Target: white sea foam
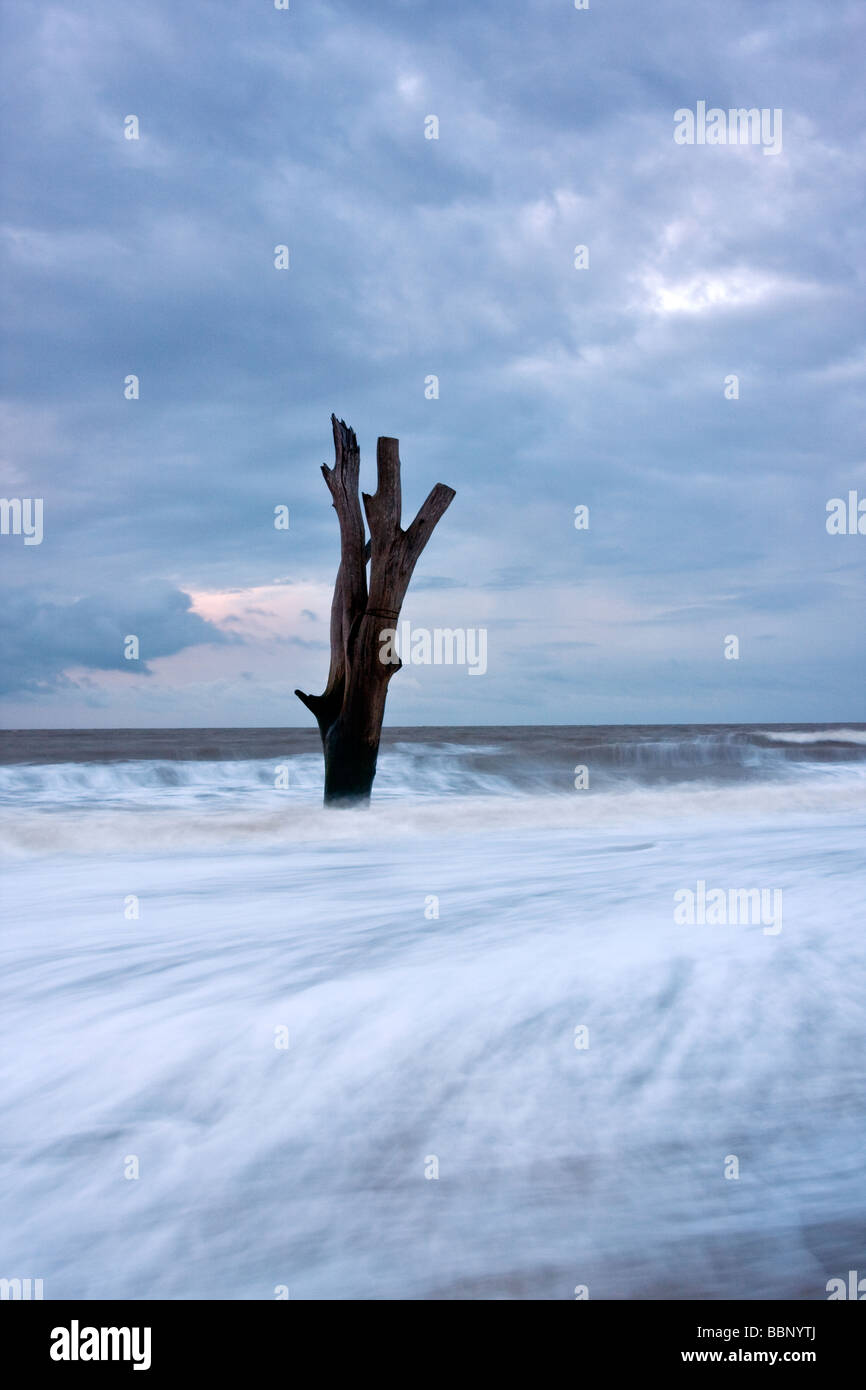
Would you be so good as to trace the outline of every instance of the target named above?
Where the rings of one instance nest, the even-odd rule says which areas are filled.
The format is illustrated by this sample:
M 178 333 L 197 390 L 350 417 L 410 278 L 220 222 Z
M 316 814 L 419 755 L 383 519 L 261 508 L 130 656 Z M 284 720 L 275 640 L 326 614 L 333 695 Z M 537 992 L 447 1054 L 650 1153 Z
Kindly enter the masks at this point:
M 703 822 L 719 824 L 858 814 L 866 801 L 866 763 L 809 766 L 763 781 L 645 783 L 627 775 L 602 781 L 599 789 L 576 791 L 564 775 L 561 793 L 522 791 L 499 773 L 479 771 L 457 756 L 437 756 L 416 747 L 407 761 L 398 749 L 383 757 L 373 805 L 365 809 L 330 811 L 320 806 L 321 759 L 317 756 L 238 762 L 79 764 L 0 768 L 0 854 L 157 852 L 221 846 L 273 848 L 351 840 L 361 835 L 372 842 L 419 836 L 497 830 L 585 831 L 603 827 L 633 832 L 645 826 Z M 288 767 L 288 787 L 275 786 L 275 769 Z
M 0 1273 L 44 1278 L 46 1297 L 271 1298 L 280 1283 L 296 1298 L 568 1297 L 583 1282 L 595 1297 L 823 1297 L 826 1279 L 862 1262 L 864 956 L 866 787 L 862 764 L 800 767 L 763 782 L 649 784 L 626 775 L 603 791 L 519 792 L 478 746 L 434 758 L 393 750 L 369 811 L 323 811 L 318 758 L 292 759 L 289 790 L 273 788 L 273 760 L 241 763 L 70 765 L 2 770 L 4 1004 L 0 1037 Z M 709 885 L 781 888 L 785 928 L 675 926 L 672 895 L 704 878 Z M 123 1179 L 126 1156 L 138 1156 L 140 1179 Z M 729 1154 L 740 1158 L 740 1180 L 723 1178 Z M 574 1049 L 576 1026 L 589 1027 L 590 1049 Z M 288 1052 L 274 1047 L 276 1027 L 289 1028 Z M 141 916 L 123 915 L 132 894 Z M 424 1178 L 435 1155 L 439 1180 Z
M 866 745 L 866 730 L 862 729 L 840 728 L 831 727 L 824 729 L 814 729 L 803 731 L 783 731 L 770 729 L 761 731 L 761 736 L 776 743 L 800 745 L 827 743 L 837 743 L 857 745 Z

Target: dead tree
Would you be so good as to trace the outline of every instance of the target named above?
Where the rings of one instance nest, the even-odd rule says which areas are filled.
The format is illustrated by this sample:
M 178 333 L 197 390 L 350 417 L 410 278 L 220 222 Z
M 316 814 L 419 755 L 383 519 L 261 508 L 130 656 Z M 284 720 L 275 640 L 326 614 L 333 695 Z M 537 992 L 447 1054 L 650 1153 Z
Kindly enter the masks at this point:
M 456 494 L 453 488 L 437 483 L 407 530 L 401 528 L 401 489 L 398 439 L 379 437 L 377 449 L 377 493 L 362 495 L 370 537 L 367 541 L 359 497 L 360 454 L 354 431 L 331 415 L 336 456 L 334 468 L 321 467 L 333 500 L 340 526 L 341 560 L 336 578 L 330 624 L 331 661 L 326 690 L 319 696 L 295 692 L 316 718 L 322 740 L 325 765 L 324 803 L 369 801 L 375 773 L 388 684 L 402 663 L 382 660 L 384 631 L 396 629 L 403 600 L 416 564 L 435 527 Z M 366 562 L 370 562 L 369 589 Z

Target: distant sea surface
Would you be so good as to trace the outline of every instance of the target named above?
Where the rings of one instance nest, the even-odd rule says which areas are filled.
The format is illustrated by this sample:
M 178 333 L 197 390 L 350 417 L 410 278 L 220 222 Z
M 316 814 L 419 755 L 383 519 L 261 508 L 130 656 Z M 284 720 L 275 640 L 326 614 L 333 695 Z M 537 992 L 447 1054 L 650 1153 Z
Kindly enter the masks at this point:
M 866 1025 L 866 724 L 400 728 L 385 731 L 372 804 L 367 810 L 323 810 L 321 751 L 314 730 L 221 729 L 0 731 L 0 991 L 0 1277 L 43 1278 L 46 1298 L 273 1298 L 276 1285 L 310 1299 L 570 1299 L 585 1284 L 592 1298 L 826 1299 L 826 1280 L 866 1266 L 864 1066 Z M 780 891 L 781 926 L 675 921 L 675 894 L 710 889 Z

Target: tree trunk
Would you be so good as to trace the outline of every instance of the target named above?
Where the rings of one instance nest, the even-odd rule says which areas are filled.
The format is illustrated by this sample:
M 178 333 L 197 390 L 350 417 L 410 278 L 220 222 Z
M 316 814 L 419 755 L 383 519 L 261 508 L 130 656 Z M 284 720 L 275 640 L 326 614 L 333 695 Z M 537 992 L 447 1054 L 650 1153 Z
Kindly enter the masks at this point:
M 335 450 L 335 467 L 321 466 L 340 524 L 341 560 L 335 584 L 330 626 L 331 660 L 327 686 L 320 697 L 295 692 L 317 719 L 325 756 L 325 804 L 368 802 L 375 773 L 388 684 L 402 663 L 383 661 L 381 655 L 386 633 L 396 629 L 404 596 L 416 564 L 437 523 L 456 494 L 453 489 L 437 483 L 406 532 L 401 529 L 401 496 L 398 440 L 380 437 L 377 449 L 377 492 L 362 497 L 371 537 L 366 541 L 358 492 L 360 459 L 355 433 L 332 415 Z M 370 561 L 369 592 L 365 565 Z

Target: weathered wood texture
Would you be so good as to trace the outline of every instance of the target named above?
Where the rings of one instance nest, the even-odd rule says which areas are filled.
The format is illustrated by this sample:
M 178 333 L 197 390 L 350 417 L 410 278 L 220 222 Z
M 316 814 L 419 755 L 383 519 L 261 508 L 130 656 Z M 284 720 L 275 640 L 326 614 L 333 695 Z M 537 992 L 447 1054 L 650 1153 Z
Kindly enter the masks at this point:
M 367 541 L 359 496 L 360 453 L 354 431 L 332 415 L 335 456 L 334 468 L 321 467 L 336 510 L 340 529 L 341 559 L 335 583 L 330 626 L 331 662 L 325 691 L 319 696 L 295 692 L 316 718 L 322 740 L 325 764 L 325 804 L 368 801 L 375 775 L 388 683 L 400 666 L 380 660 L 383 630 L 396 628 L 402 604 L 416 564 L 435 527 L 455 495 L 454 489 L 437 483 L 407 530 L 401 529 L 401 490 L 398 440 L 381 436 L 377 449 L 377 489 L 374 495 L 363 494 L 363 504 L 370 535 Z

